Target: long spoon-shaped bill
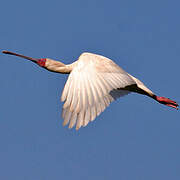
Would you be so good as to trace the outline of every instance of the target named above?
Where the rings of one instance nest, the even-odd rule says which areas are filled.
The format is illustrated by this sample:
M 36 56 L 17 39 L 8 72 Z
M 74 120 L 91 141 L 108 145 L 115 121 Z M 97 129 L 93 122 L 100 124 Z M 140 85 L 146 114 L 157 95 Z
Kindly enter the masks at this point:
M 26 56 L 12 52 L 4 50 L 3 52 L 2 50 L 2 53 L 16 56 L 26 59 L 31 60 L 31 61 L 36 63 L 38 60 L 38 59 Z

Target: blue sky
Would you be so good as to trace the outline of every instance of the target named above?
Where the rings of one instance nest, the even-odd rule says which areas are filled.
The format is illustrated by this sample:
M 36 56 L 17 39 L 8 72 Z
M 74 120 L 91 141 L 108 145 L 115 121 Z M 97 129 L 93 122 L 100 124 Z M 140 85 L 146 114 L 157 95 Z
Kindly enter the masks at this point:
M 113 103 L 92 123 L 78 131 L 70 130 L 66 127 L 62 127 L 61 111 L 62 105 L 60 97 L 67 75 L 52 73 L 40 68 L 34 64 L 16 57 L 5 55 L 0 53 L 0 80 L 1 84 L 0 95 L 0 170 L 1 168 L 0 179 L 7 180 L 34 180 L 38 179 L 69 180 L 73 179 L 100 180 L 118 179 L 127 180 L 159 180 L 180 179 L 180 145 L 179 141 L 180 135 L 180 120 L 179 112 L 173 109 L 159 104 L 147 97 L 135 94 L 129 95 Z M 153 0 L 149 1 L 137 0 L 104 1 L 100 0 L 77 0 L 25 1 L 21 0 L 11 1 L 1 1 L 0 14 L 1 18 L 0 39 L 0 50 L 9 50 L 21 53 L 25 55 L 39 58 L 46 57 L 59 60 L 67 64 L 75 61 L 82 52 L 87 51 L 103 55 L 112 59 L 128 72 L 140 79 L 154 92 L 158 95 L 168 97 L 180 103 L 180 85 L 179 81 L 180 73 L 180 13 L 179 8 L 180 2 L 176 0 Z

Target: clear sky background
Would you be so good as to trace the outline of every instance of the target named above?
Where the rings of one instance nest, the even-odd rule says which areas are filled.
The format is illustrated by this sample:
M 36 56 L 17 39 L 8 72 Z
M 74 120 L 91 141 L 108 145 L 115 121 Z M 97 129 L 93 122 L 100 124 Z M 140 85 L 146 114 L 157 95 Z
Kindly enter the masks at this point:
M 66 127 L 62 127 L 62 118 L 60 117 L 62 106 L 60 98 L 67 76 L 49 72 L 28 61 L 16 57 L 5 55 L 1 53 L 0 58 L 0 161 L 0 180 L 69 180 L 73 179 L 80 180 L 108 180 L 112 179 L 123 180 L 180 180 L 180 113 L 174 109 L 164 106 L 145 96 L 134 94 L 129 95 L 113 103 L 92 123 L 78 131 L 70 130 Z M 179 9 L 180 5 L 179 0 L 113 0 L 109 1 L 97 0 L 53 0 L 49 1 L 37 0 L 26 1 L 22 0 L 9 1 L 1 1 L 0 10 L 1 23 L 0 28 L 0 50 L 10 50 L 30 56 L 39 58 L 44 57 L 60 60 L 65 63 L 70 63 L 76 60 L 82 52 L 87 51 L 103 55 L 112 59 L 127 71 L 141 80 L 158 95 L 168 97 L 180 103 L 180 13 Z

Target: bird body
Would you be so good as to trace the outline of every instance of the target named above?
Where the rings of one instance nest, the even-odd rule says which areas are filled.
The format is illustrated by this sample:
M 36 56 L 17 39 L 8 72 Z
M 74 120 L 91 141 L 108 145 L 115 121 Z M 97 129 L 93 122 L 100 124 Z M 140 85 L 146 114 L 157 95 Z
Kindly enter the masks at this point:
M 82 126 L 86 126 L 89 122 L 94 120 L 100 113 L 104 111 L 106 107 L 108 107 L 110 103 L 120 97 L 128 94 L 134 92 L 141 94 L 146 95 L 154 99 L 160 103 L 170 106 L 177 109 L 178 105 L 176 102 L 171 100 L 167 98 L 157 96 L 141 82 L 141 81 L 129 74 L 120 67 L 110 59 L 103 56 L 91 53 L 85 53 L 81 54 L 77 61 L 71 64 L 66 65 L 58 61 L 53 60 L 48 58 L 38 59 L 32 58 L 11 52 L 7 51 L 3 51 L 3 53 L 14 55 L 28 59 L 36 63 L 42 67 L 50 71 L 58 73 L 66 74 L 70 74 L 66 83 L 60 100 L 64 102 L 62 113 L 62 117 L 64 120 L 63 125 L 69 124 L 69 129 L 76 125 L 77 130 Z

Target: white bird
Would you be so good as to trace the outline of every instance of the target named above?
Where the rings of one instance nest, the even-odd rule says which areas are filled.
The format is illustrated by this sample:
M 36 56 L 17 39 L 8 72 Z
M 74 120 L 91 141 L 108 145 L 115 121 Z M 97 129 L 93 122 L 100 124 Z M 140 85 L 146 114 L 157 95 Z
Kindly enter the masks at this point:
M 76 125 L 76 131 L 82 126 L 86 126 L 89 122 L 94 120 L 98 115 L 104 111 L 107 106 L 113 101 L 120 97 L 128 94 L 131 92 L 135 92 L 141 94 L 146 95 L 152 98 L 162 104 L 178 109 L 178 105 L 176 102 L 164 97 L 157 96 L 149 89 L 139 80 L 126 72 L 120 67 L 111 60 L 103 56 L 91 53 L 86 53 L 81 54 L 77 61 L 71 64 L 66 65 L 58 61 L 47 58 L 38 59 L 29 57 L 8 51 L 3 51 L 3 53 L 18 56 L 29 60 L 50 71 L 60 73 L 66 74 L 70 74 L 66 83 L 61 97 L 61 101 L 64 101 L 62 112 L 62 117 L 64 120 L 63 125 L 69 124 L 69 129 Z

